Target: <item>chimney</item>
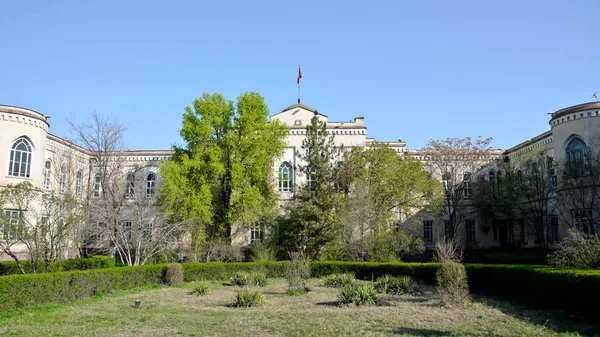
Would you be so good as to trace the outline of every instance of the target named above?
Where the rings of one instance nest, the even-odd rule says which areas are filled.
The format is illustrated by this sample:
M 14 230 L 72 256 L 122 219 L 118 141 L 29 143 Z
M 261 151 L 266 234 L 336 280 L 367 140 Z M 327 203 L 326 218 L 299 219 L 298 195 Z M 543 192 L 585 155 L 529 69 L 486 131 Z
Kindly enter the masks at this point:
M 364 126 L 364 117 L 358 117 L 354 118 L 354 123 L 358 126 Z

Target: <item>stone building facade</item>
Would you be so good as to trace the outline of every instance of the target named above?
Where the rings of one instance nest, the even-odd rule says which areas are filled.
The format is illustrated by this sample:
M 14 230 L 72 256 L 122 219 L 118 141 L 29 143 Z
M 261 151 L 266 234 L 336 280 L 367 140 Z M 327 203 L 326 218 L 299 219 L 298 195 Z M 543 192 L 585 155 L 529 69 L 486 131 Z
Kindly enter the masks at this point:
M 0 105 L 0 165 L 5 171 L 0 176 L 0 188 L 26 181 L 42 191 L 68 189 L 82 198 L 89 198 L 95 191 L 94 167 L 90 151 L 50 133 L 49 116 L 30 109 L 5 105 Z M 496 169 L 497 163 L 514 160 L 519 157 L 540 149 L 557 162 L 562 163 L 586 148 L 596 137 L 600 137 L 600 102 L 592 102 L 561 109 L 551 115 L 549 130 L 507 150 L 493 152 L 483 174 Z M 335 146 L 340 148 L 369 147 L 376 140 L 367 137 L 367 128 L 364 117 L 358 117 L 346 122 L 329 121 L 327 116 L 304 104 L 295 104 L 270 117 L 284 122 L 289 128 L 286 148 L 282 157 L 275 162 L 273 167 L 275 187 L 281 194 L 282 201 L 293 197 L 293 186 L 305 183 L 305 177 L 296 173 L 298 155 L 307 126 L 314 115 L 326 123 L 328 132 L 335 135 Z M 132 166 L 143 167 L 144 184 L 152 184 L 155 192 L 159 189 L 158 162 L 171 158 L 172 150 L 155 150 L 151 151 L 131 151 L 120 153 Z M 476 218 L 465 219 L 462 236 L 476 238 L 472 243 L 477 248 L 488 248 L 502 245 L 501 234 L 495 227 Z M 574 222 L 576 227 L 585 222 L 586 231 L 598 233 L 595 215 L 590 220 L 577 218 L 582 211 L 575 210 L 573 219 L 557 219 L 556 230 L 552 228 L 552 234 L 562 238 Z M 430 245 L 444 237 L 444 218 L 423 218 L 423 236 Z M 383 142 L 402 155 L 412 155 L 427 165 L 427 158 L 423 158 L 421 150 L 409 150 L 403 140 Z M 263 237 L 259 230 L 251 228 L 234 238 L 235 242 L 248 244 Z M 5 209 L 17 216 L 21 210 Z M 73 253 L 65 251 L 65 257 L 70 257 Z M 533 246 L 533 242 L 522 245 L 526 247 Z M 569 213 L 570 209 L 562 212 Z

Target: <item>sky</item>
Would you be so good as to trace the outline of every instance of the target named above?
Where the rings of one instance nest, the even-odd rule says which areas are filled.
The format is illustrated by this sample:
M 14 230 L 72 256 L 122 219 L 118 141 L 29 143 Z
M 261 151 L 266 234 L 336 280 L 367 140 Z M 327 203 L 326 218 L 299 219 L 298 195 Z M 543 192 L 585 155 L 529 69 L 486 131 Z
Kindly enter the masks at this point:
M 597 18 L 600 1 L 425 1 L 260 1 L 6 1 L 0 2 L 0 104 L 25 107 L 50 116 L 51 134 L 71 138 L 67 119 L 81 121 L 94 112 L 116 118 L 127 127 L 125 138 L 129 149 L 168 149 L 181 142 L 179 132 L 183 110 L 204 92 L 219 93 L 232 100 L 245 91 L 256 91 L 264 96 L 272 115 L 297 102 L 297 65 L 302 65 L 301 101 L 338 122 L 364 116 L 368 136 L 384 142 L 402 138 L 410 149 L 422 148 L 429 140 L 453 137 L 493 137 L 493 148 L 509 148 L 548 130 L 549 113 L 561 108 L 596 100 L 591 95 L 600 90 L 600 30 Z

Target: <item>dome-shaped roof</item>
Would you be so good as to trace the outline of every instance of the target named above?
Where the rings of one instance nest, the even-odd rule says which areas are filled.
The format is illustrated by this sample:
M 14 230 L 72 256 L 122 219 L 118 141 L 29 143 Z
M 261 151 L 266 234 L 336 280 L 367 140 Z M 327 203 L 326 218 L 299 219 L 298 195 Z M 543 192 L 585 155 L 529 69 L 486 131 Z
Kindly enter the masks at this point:
M 600 109 L 600 102 L 587 102 L 589 103 L 585 103 L 568 107 L 556 111 L 556 112 L 552 113 L 552 119 L 553 119 L 564 116 L 569 114 L 578 112 L 583 111 L 598 109 Z

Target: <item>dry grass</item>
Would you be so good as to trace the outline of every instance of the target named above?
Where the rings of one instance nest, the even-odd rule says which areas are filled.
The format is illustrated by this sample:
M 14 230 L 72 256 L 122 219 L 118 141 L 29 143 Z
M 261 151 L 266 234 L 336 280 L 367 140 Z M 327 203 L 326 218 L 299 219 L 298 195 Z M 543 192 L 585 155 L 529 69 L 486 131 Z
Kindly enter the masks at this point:
M 383 296 L 384 302 L 381 306 L 341 307 L 337 306 L 338 289 L 324 288 L 322 280 L 310 280 L 311 291 L 306 295 L 286 296 L 287 282 L 282 279 L 272 282 L 262 290 L 267 297 L 267 303 L 259 308 L 235 308 L 231 306 L 240 287 L 224 286 L 219 283 L 211 283 L 211 293 L 202 297 L 190 295 L 193 283 L 177 287 L 124 292 L 98 299 L 87 300 L 65 305 L 54 305 L 24 310 L 0 317 L 0 335 L 5 336 L 152 336 L 242 336 L 370 336 L 374 335 L 427 336 L 552 336 L 557 335 L 576 336 L 577 332 L 569 333 L 563 330 L 592 334 L 594 327 L 577 321 L 575 317 L 542 311 L 520 310 L 504 302 L 477 302 L 465 308 L 446 309 L 441 307 L 432 287 L 417 296 Z M 135 299 L 142 300 L 142 309 L 132 309 Z

